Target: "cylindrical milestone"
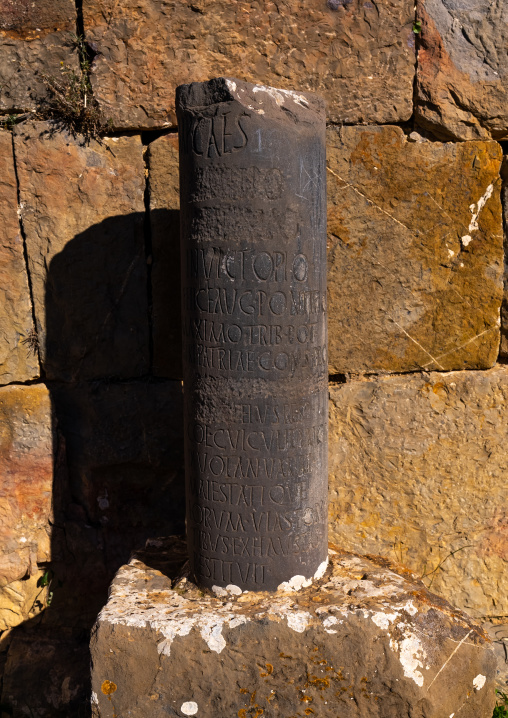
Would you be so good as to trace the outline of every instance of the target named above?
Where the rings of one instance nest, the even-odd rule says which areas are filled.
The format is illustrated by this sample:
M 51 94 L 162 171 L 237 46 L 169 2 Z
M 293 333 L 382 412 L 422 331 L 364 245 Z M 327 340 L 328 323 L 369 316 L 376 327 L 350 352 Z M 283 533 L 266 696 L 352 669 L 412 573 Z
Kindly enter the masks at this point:
M 324 103 L 315 95 L 282 90 L 220 77 L 211 81 L 180 86 L 176 92 L 180 142 L 181 222 L 187 507 L 187 528 L 192 578 L 204 588 L 237 586 L 244 590 L 275 590 L 283 581 L 298 585 L 324 573 L 327 557 L 327 396 L 325 124 Z

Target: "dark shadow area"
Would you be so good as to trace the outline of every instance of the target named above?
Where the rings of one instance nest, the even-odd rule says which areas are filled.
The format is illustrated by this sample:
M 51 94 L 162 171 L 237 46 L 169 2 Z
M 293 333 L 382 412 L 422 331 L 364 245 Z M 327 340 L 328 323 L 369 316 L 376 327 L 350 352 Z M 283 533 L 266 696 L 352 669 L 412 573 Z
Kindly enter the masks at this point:
M 184 533 L 184 496 L 182 382 L 150 376 L 147 276 L 142 213 L 107 218 L 78 235 L 49 263 L 46 292 L 46 322 L 43 363 L 55 413 L 55 458 L 51 552 L 51 562 L 44 567 L 50 593 L 42 611 L 35 618 L 12 630 L 6 662 L 2 698 L 2 717 L 24 717 L 87 718 L 90 714 L 89 633 L 107 597 L 109 584 L 118 568 L 129 559 L 132 551 L 142 549 L 149 538 Z M 175 217 L 164 217 L 164 210 L 157 211 L 162 227 L 174 227 Z M 166 307 L 174 326 L 181 326 L 172 301 Z M 153 311 L 165 314 L 157 296 Z M 169 296 L 174 296 L 175 282 L 169 279 Z M 181 346 L 167 345 L 176 356 Z

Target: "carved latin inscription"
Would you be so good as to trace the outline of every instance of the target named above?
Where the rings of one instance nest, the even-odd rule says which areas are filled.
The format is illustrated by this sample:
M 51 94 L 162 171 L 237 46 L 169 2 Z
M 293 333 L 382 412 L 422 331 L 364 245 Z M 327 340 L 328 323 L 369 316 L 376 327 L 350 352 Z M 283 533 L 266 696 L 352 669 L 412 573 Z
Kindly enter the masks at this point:
M 284 109 L 269 94 L 255 93 L 251 85 L 221 79 L 180 87 L 178 95 L 181 158 L 183 321 L 186 413 L 187 528 L 193 577 L 203 586 L 237 584 L 244 589 L 271 590 L 298 573 L 310 578 L 327 555 L 326 527 L 327 521 L 327 372 L 325 228 L 324 223 L 324 116 L 319 100 L 309 95 L 309 106 L 297 105 L 289 95 Z

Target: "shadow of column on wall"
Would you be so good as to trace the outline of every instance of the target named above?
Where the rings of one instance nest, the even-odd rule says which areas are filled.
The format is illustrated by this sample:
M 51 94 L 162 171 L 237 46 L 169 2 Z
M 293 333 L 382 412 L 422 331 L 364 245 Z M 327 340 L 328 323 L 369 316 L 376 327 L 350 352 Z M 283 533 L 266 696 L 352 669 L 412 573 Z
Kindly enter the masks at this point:
M 143 546 L 147 538 L 184 533 L 184 494 L 182 392 L 181 381 L 151 375 L 149 284 L 143 234 L 144 214 L 138 213 L 108 218 L 73 238 L 47 267 L 45 333 L 41 356 L 55 412 L 55 471 L 54 476 L 51 562 L 46 569 L 51 599 L 40 614 L 13 631 L 6 665 L 3 690 L 4 716 L 41 716 L 82 718 L 90 715 L 88 636 L 99 611 L 107 599 L 108 586 L 117 568 L 128 560 L 132 550 Z M 171 272 L 165 289 L 163 271 L 157 266 L 159 287 L 153 309 L 162 328 L 172 320 L 164 311 L 175 314 L 175 271 Z M 179 337 L 168 338 L 165 350 L 169 357 L 179 355 Z M 164 210 L 157 211 L 159 222 L 174 224 L 174 217 L 163 218 Z M 179 327 L 180 316 L 174 316 L 173 325 Z

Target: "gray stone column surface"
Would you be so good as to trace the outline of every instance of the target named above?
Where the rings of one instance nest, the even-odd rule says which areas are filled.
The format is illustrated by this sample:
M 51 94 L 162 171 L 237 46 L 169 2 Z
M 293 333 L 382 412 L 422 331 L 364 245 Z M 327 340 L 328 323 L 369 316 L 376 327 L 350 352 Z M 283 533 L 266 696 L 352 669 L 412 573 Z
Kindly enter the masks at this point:
M 323 101 L 311 94 L 286 91 L 224 78 L 178 87 L 177 100 L 180 147 L 186 462 L 187 488 L 187 526 L 192 578 L 203 587 L 237 586 L 244 590 L 275 590 L 283 582 L 303 583 L 324 571 L 327 554 L 327 393 L 325 121 Z

